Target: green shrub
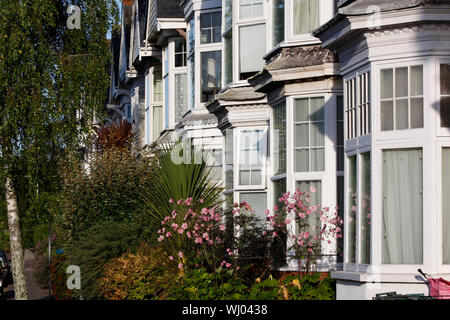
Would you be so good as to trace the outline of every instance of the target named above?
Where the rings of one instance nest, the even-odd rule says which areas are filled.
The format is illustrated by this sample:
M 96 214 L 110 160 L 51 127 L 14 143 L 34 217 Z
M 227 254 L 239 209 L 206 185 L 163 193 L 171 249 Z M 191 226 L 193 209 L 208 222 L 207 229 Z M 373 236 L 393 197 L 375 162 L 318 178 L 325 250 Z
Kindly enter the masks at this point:
M 147 242 L 151 244 L 157 241 L 155 236 L 157 226 L 149 223 L 145 217 L 139 217 L 131 221 L 115 222 L 106 221 L 98 223 L 87 230 L 80 233 L 79 239 L 68 244 L 65 249 L 65 253 L 67 253 L 67 265 L 75 265 L 80 266 L 81 270 L 82 284 L 82 294 L 85 299 L 104 299 L 103 295 L 99 287 L 99 281 L 104 275 L 104 265 L 115 258 L 118 258 L 127 252 L 135 252 L 141 242 Z
M 173 300 L 237 300 L 246 299 L 248 288 L 243 279 L 236 276 L 232 270 L 225 270 L 220 267 L 214 272 L 207 272 L 206 269 L 197 269 L 187 271 L 185 276 L 175 283 L 168 292 L 168 299 Z
M 167 254 L 161 248 L 155 247 L 151 247 L 146 244 L 142 244 L 138 249 L 136 254 L 127 253 L 118 258 L 114 259 L 105 265 L 105 276 L 100 279 L 99 287 L 106 298 L 112 300 L 133 300 L 156 299 L 162 296 L 173 281 L 173 276 L 178 270 L 174 263 L 169 261 Z
M 138 159 L 130 151 L 114 149 L 95 154 L 89 164 L 89 170 L 84 169 L 84 164 L 75 161 L 67 165 L 60 203 L 60 209 L 63 213 L 62 222 L 70 241 L 71 237 L 76 240 L 81 232 L 88 229 L 95 224 L 102 221 L 120 221 L 129 220 L 137 213 L 142 212 L 144 207 L 143 194 L 152 189 L 156 169 L 151 159 L 145 158 Z

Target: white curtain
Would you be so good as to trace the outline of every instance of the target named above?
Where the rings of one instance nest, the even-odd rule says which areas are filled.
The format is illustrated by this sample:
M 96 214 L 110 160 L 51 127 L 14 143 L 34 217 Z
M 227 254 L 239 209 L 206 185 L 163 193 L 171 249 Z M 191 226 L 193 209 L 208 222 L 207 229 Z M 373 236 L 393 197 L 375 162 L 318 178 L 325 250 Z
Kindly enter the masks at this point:
M 294 0 L 294 34 L 309 34 L 313 30 L 319 26 L 319 0 Z
M 450 148 L 443 148 L 442 151 L 442 218 L 443 220 L 442 227 L 443 255 L 443 264 L 450 264 Z
M 383 237 L 382 260 L 382 264 L 419 264 L 423 263 L 423 183 L 422 149 L 408 149 L 406 150 L 387 150 L 383 152 Z
M 240 72 L 243 73 L 252 72 L 256 72 L 263 68 L 264 63 L 262 58 L 266 52 L 266 47 L 265 24 L 260 24 L 258 25 L 244 26 L 240 28 L 239 51 L 240 49 Z

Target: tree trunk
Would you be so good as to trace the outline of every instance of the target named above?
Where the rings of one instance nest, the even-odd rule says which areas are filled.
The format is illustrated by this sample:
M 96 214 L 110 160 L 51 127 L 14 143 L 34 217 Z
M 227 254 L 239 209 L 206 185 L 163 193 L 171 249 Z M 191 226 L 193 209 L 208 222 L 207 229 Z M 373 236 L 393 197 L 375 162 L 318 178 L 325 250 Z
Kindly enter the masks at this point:
M 18 206 L 17 199 L 13 182 L 8 172 L 5 183 L 5 190 L 7 209 L 8 220 L 9 228 L 10 244 L 12 267 L 12 272 L 14 284 L 15 300 L 27 300 L 27 290 L 24 265 L 24 254 L 22 246 L 22 240 L 19 219 Z

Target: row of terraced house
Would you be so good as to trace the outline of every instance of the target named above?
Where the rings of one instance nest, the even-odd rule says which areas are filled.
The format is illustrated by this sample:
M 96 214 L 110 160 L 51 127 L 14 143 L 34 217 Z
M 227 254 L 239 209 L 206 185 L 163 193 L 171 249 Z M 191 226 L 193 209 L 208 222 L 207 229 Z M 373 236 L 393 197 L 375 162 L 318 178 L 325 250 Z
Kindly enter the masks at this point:
M 428 293 L 427 283 L 417 272 L 418 268 L 437 277 L 450 278 L 450 0 L 445 0 L 170 0 L 122 0 L 120 33 L 113 34 L 111 42 L 114 57 L 110 95 L 107 107 L 111 120 L 124 119 L 133 123 L 140 133 L 137 147 L 151 155 L 159 143 L 186 141 L 208 152 L 215 178 L 223 182 L 225 203 L 247 201 L 261 217 L 287 191 L 316 189 L 311 202 L 337 208 L 344 221 L 343 255 L 338 254 L 339 243 L 323 243 L 323 256 L 318 265 L 319 270 L 328 271 L 337 280 L 337 299 L 371 299 L 376 293 L 394 291 L 401 293 Z M 295 262 L 291 262 L 284 269 L 296 270 Z

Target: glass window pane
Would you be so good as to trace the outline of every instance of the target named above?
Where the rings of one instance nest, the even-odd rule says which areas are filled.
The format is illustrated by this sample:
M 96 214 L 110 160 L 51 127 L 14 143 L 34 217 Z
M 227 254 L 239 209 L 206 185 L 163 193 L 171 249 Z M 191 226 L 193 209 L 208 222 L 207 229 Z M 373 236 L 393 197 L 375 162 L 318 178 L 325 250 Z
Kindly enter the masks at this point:
M 273 115 L 274 121 L 273 125 L 274 147 L 274 171 L 275 175 L 283 173 L 286 171 L 286 108 L 286 104 L 287 103 L 283 102 L 273 108 Z
M 344 219 L 344 200 L 345 196 L 344 189 L 344 177 L 342 176 L 338 176 L 337 179 L 337 204 L 338 208 L 337 211 L 339 216 L 343 221 Z M 341 237 L 337 239 L 337 262 L 343 262 L 343 255 L 344 241 L 343 237 Z M 343 234 L 343 230 L 344 226 L 341 226 L 341 233 Z
M 381 98 L 384 99 L 392 98 L 393 96 L 393 70 L 391 69 L 384 69 L 386 70 L 381 70 Z
M 324 98 L 320 97 L 321 98 L 311 98 L 310 101 L 310 117 L 311 121 L 323 121 L 324 119 Z
M 441 97 L 440 104 L 441 128 L 442 127 L 450 127 L 450 96 L 446 97 Z
M 294 34 L 308 34 L 319 26 L 319 1 L 315 0 L 293 0 L 294 8 L 293 16 L 294 18 Z
M 246 202 L 251 206 L 254 211 L 256 216 L 265 221 L 266 215 L 265 216 L 265 211 L 267 208 L 267 193 L 265 192 L 252 192 L 254 193 L 246 192 L 242 192 L 239 194 L 240 202 L 246 201 L 244 202 Z
M 232 35 L 232 31 L 230 31 L 225 38 L 224 50 L 225 60 L 225 84 L 228 84 L 233 81 L 233 52 Z
M 361 250 L 360 263 L 365 264 L 370 264 L 370 246 L 371 214 L 371 180 L 370 153 L 362 153 L 361 156 L 361 223 L 361 228 L 360 232 L 361 238 Z
M 308 205 L 309 207 L 316 206 L 321 204 L 321 198 L 322 194 L 321 189 L 321 181 L 296 181 L 296 190 L 300 190 L 300 192 L 305 192 L 310 194 L 310 202 Z M 321 226 L 320 215 L 316 214 L 311 214 L 309 218 L 309 231 L 312 236 L 318 236 Z M 313 187 L 317 190 L 311 194 L 310 188 Z M 297 234 L 300 231 L 306 231 L 304 230 L 297 230 Z
M 325 142 L 324 131 L 324 124 L 323 122 L 319 122 L 317 123 L 312 123 L 310 127 L 311 131 L 311 137 L 310 146 L 324 146 Z
M 396 100 L 396 108 L 395 106 L 396 114 L 396 128 L 397 130 L 408 129 L 408 99 L 403 99 L 401 100 Z
M 153 120 L 152 118 L 153 124 L 152 126 L 153 130 L 153 140 L 159 139 L 158 138 L 160 134 L 163 129 L 163 107 L 161 106 L 153 106 Z
M 242 27 L 239 28 L 239 41 L 240 73 L 256 72 L 263 68 L 264 62 L 262 58 L 266 54 L 265 29 L 265 24 L 260 24 L 258 25 L 254 25 Z
M 309 147 L 309 126 L 311 126 L 307 123 L 303 124 L 299 124 L 295 125 L 295 135 L 294 139 L 295 141 L 294 143 L 295 147 Z
M 450 95 L 450 64 L 441 64 L 440 67 L 440 80 L 441 94 Z
M 175 74 L 175 122 L 179 122 L 187 111 L 188 110 L 187 91 L 187 76 L 184 72 L 184 74 Z
M 294 121 L 298 122 L 301 121 L 308 121 L 309 117 L 309 103 L 308 99 L 296 99 L 295 102 L 295 110 L 294 108 L 295 113 L 294 117 Z
M 422 149 L 407 149 L 405 150 L 387 150 L 383 151 L 383 203 L 382 264 L 411 264 L 415 265 L 423 263 L 423 229 L 422 225 L 423 221 L 423 181 Z
M 308 172 L 309 170 L 309 150 L 307 149 L 299 149 L 301 150 L 296 150 L 294 151 L 295 155 L 294 162 L 295 160 L 295 171 L 298 172 Z
M 160 68 L 156 69 L 154 69 L 153 76 L 153 88 L 154 102 L 162 102 L 163 98 L 163 92 L 162 73 Z
M 423 128 L 423 98 L 412 98 L 411 101 L 411 127 L 412 129 L 417 128 Z
M 279 199 L 287 192 L 286 185 L 286 179 L 280 179 L 282 180 L 275 181 L 273 182 L 274 192 L 273 191 L 274 199 L 274 203 L 275 205 L 279 205 Z
M 233 130 L 229 129 L 225 131 L 225 181 L 226 189 L 228 190 L 233 188 L 233 179 L 234 175 L 233 170 Z
M 391 101 L 383 101 L 385 102 L 381 102 L 381 129 L 382 131 L 387 130 L 393 130 L 393 102 Z
M 396 68 L 395 71 L 395 96 L 398 97 L 407 97 L 408 95 L 408 69 L 409 68 L 406 67 L 402 68 Z
M 321 148 L 317 149 L 311 149 L 311 166 L 310 171 L 324 171 L 325 159 L 325 150 L 324 148 Z
M 450 148 L 443 148 L 442 151 L 442 231 L 443 239 L 442 237 L 443 249 L 443 264 L 450 265 Z
M 284 25 L 285 5 L 285 1 L 283 0 L 273 0 L 273 6 L 272 10 L 273 14 L 272 18 L 273 20 L 273 41 L 272 45 L 275 46 L 284 40 Z
M 213 51 L 209 52 L 202 52 L 201 55 L 202 76 L 201 80 L 202 90 L 202 102 L 206 102 L 213 98 L 220 90 L 221 76 L 221 51 Z
M 411 85 L 410 94 L 412 96 L 418 96 L 423 94 L 423 67 L 421 66 L 412 66 L 411 69 L 410 81 Z
M 349 169 L 348 172 L 348 179 L 347 202 L 348 200 L 347 219 L 346 223 L 347 233 L 346 262 L 349 263 L 356 263 L 356 224 L 357 202 L 357 186 L 356 182 L 357 176 L 356 160 L 356 156 L 351 156 L 348 160 Z

